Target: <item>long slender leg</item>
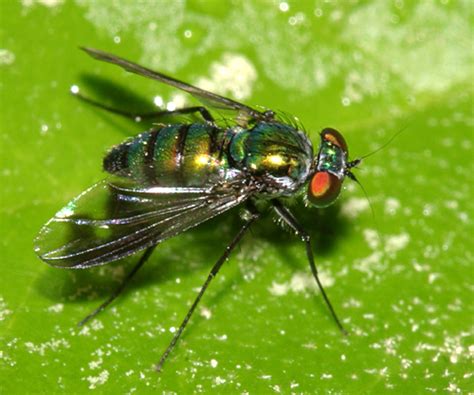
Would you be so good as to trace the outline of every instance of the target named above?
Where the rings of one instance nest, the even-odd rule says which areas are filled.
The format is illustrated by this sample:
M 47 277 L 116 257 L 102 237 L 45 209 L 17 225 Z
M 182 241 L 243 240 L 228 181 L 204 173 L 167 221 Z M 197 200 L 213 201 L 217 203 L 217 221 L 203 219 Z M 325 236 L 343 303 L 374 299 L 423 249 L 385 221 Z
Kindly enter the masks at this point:
M 78 323 L 79 328 L 84 325 L 102 311 L 117 298 L 124 289 L 129 282 L 138 271 L 148 259 L 156 247 L 156 244 L 155 246 L 148 248 L 143 254 L 135 266 L 125 278 L 120 285 L 107 300 L 106 300 L 97 308 Z
M 319 288 L 335 322 L 343 334 L 347 335 L 347 332 L 342 325 L 326 293 L 319 278 L 317 269 L 315 264 L 312 250 L 310 237 L 290 211 L 277 200 L 273 200 L 272 203 L 275 210 L 282 220 L 287 224 L 299 235 L 306 246 L 306 252 L 313 276 Z
M 85 102 L 112 113 L 120 115 L 138 122 L 145 119 L 155 119 L 166 116 L 181 115 L 196 113 L 200 113 L 204 120 L 208 122 L 214 123 L 214 119 L 207 109 L 201 106 L 196 106 L 179 109 L 171 111 L 166 110 L 142 113 L 135 113 L 120 109 L 115 108 L 104 104 L 89 98 L 77 92 L 72 94 Z
M 251 216 L 242 227 L 239 232 L 234 238 L 230 244 L 226 247 L 225 251 L 212 268 L 206 280 L 202 286 L 196 298 L 181 324 L 167 348 L 161 357 L 159 362 L 156 366 L 156 370 L 160 372 L 168 356 L 175 346 L 187 324 L 198 304 L 212 280 L 217 274 L 219 270 L 230 254 L 242 238 L 253 222 L 259 218 L 259 214 L 255 212 Z

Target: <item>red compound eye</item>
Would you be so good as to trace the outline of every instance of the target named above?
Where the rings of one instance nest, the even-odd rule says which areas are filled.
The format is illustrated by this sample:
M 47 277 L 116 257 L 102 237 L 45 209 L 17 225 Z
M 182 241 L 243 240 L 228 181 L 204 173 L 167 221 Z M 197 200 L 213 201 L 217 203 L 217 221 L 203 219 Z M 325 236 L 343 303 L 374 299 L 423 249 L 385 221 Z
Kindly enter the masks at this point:
M 340 192 L 342 184 L 342 180 L 338 178 L 338 177 L 331 173 L 322 171 L 323 172 L 316 172 L 313 176 L 309 184 L 308 189 L 308 199 L 314 206 L 319 207 L 324 207 L 328 206 L 334 202 L 337 198 Z

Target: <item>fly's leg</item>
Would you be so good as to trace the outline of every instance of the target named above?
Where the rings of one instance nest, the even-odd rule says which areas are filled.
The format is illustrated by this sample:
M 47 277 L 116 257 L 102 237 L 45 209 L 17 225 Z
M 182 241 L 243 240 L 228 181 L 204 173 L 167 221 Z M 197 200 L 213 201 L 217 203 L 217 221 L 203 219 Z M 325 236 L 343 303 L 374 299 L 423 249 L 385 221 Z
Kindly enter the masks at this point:
M 156 366 L 156 371 L 161 372 L 164 363 L 175 346 L 193 313 L 213 278 L 217 275 L 221 267 L 236 246 L 240 241 L 253 222 L 255 222 L 259 217 L 259 215 L 255 210 L 241 228 L 230 244 L 226 247 L 225 251 L 212 268 L 206 280 L 202 286 L 196 298 L 181 324 L 167 348 L 161 357 L 159 362 Z
M 317 269 L 315 264 L 312 250 L 310 237 L 290 211 L 277 200 L 273 200 L 272 203 L 275 210 L 279 217 L 296 232 L 296 234 L 300 236 L 306 247 L 307 258 L 314 278 L 330 311 L 332 316 L 340 330 L 347 336 L 347 332 L 342 325 L 326 293 L 319 278 Z
M 141 113 L 136 113 L 112 107 L 89 98 L 77 92 L 73 92 L 73 95 L 86 102 L 94 106 L 115 114 L 117 114 L 138 122 L 148 119 L 157 119 L 166 116 L 182 115 L 199 113 L 206 122 L 215 123 L 215 120 L 206 108 L 202 106 L 196 106 L 179 109 L 171 111 L 166 110 Z
M 138 262 L 133 268 L 120 285 L 109 298 L 105 301 L 97 308 L 78 323 L 78 326 L 81 327 L 91 320 L 98 314 L 102 311 L 118 297 L 133 277 L 144 264 L 148 259 L 156 247 L 156 245 L 147 249 L 141 257 Z

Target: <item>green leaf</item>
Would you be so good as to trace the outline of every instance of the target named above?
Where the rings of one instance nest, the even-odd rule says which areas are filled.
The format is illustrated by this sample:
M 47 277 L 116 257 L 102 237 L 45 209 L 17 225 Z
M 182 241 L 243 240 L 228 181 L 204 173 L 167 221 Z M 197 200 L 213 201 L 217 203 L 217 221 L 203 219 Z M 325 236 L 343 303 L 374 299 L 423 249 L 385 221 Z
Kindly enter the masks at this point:
M 170 1 L 26 0 L 0 3 L 1 192 L 0 393 L 83 393 L 92 388 L 104 393 L 349 393 L 379 393 L 473 392 L 472 278 L 473 154 L 473 95 L 472 2 L 421 2 L 376 0 L 364 2 L 270 2 Z M 374 218 L 361 188 L 348 182 L 339 203 L 325 210 L 308 209 L 300 203 L 293 208 L 313 238 L 317 264 L 331 300 L 350 334 L 346 338 L 340 334 L 311 278 L 302 242 L 274 224 L 270 215 L 256 225 L 214 281 L 160 375 L 153 370 L 212 265 L 241 226 L 237 209 L 162 244 L 123 295 L 86 328 L 78 329 L 75 324 L 105 299 L 117 286 L 139 256 L 92 270 L 70 271 L 47 267 L 34 255 L 32 241 L 43 223 L 75 196 L 102 177 L 101 162 L 106 149 L 147 128 L 81 103 L 67 92 L 75 84 L 85 94 L 126 110 L 153 109 L 153 102 L 182 106 L 192 99 L 161 84 L 125 73 L 116 67 L 96 62 L 76 48 L 81 45 L 103 49 L 252 105 L 262 105 L 297 115 L 317 147 L 319 130 L 330 125 L 345 134 L 353 158 L 372 152 L 405 127 L 404 132 L 379 153 L 366 158 L 356 172 L 374 207 Z

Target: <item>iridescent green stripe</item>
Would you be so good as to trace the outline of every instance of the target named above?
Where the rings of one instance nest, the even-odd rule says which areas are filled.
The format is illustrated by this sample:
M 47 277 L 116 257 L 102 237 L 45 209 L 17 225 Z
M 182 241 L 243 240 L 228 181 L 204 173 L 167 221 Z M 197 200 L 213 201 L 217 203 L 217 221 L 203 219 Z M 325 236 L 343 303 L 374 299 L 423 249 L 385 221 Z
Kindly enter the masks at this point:
M 146 180 L 147 180 L 149 184 L 156 184 L 156 176 L 154 155 L 155 147 L 161 129 L 156 129 L 149 132 L 148 138 L 144 161 L 144 172 L 146 176 Z
M 183 126 L 183 124 L 176 124 L 163 127 L 160 132 L 159 136 L 155 141 L 153 155 L 155 175 L 156 182 L 158 185 L 172 182 L 176 173 L 176 156 L 179 131 Z
M 184 152 L 184 158 L 182 171 L 184 177 L 187 182 L 197 181 L 199 179 L 205 174 L 204 169 L 206 167 L 205 160 L 209 155 L 210 138 L 208 132 L 209 125 L 194 124 L 190 128 L 188 134 L 187 143 Z
M 150 132 L 146 132 L 139 135 L 127 145 L 124 147 L 128 148 L 127 159 L 127 166 L 132 177 L 136 179 L 145 179 L 146 176 L 145 171 L 145 154 L 147 150 L 147 143 L 150 136 Z

